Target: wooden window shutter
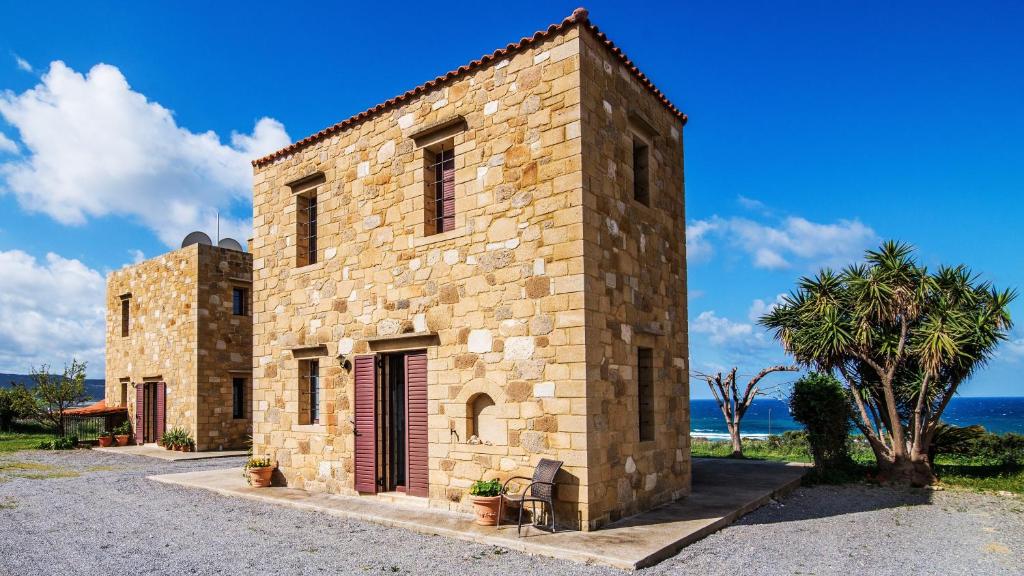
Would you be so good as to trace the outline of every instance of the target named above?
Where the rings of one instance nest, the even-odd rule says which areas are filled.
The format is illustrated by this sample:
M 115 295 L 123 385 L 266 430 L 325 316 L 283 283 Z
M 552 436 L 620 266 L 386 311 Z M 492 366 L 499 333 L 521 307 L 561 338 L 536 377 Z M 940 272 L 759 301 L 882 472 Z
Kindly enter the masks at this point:
M 355 488 L 357 492 L 372 493 L 377 492 L 377 478 L 376 405 L 377 383 L 376 355 L 363 355 L 355 357 L 355 451 L 354 455 L 355 473 Z
M 412 496 L 427 497 L 429 484 L 428 449 L 428 423 L 427 358 L 425 353 L 405 355 L 405 368 L 407 416 L 407 468 L 406 481 L 407 493 Z
M 442 192 L 443 196 L 442 209 L 443 212 L 441 220 L 442 224 L 442 231 L 447 231 L 454 230 L 455 226 L 455 171 L 454 150 L 446 150 L 441 153 L 442 158 L 442 162 L 440 167 L 442 179 Z
M 136 444 L 141 445 L 144 443 L 144 399 L 145 383 L 140 383 L 136 385 L 135 423 L 135 430 Z
M 157 438 L 161 438 L 165 432 L 166 386 L 165 382 L 159 382 L 155 384 L 156 392 L 156 421 L 154 433 Z

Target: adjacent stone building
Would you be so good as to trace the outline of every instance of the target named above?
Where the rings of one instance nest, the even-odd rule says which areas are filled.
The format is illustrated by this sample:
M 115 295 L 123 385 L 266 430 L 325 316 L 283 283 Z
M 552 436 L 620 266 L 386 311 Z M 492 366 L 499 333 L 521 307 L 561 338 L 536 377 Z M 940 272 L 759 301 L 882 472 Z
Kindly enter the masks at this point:
M 252 383 L 251 253 L 202 244 L 193 244 L 164 255 L 112 272 L 107 279 L 106 376 L 105 398 L 107 406 L 127 406 L 137 442 L 156 442 L 165 430 L 178 426 L 189 430 L 199 450 L 214 450 L 244 447 L 251 430 Z
M 564 461 L 558 492 L 558 523 L 589 530 L 690 492 L 688 365 L 683 148 L 685 118 L 590 20 L 583 9 L 565 20 L 254 162 L 254 450 L 278 461 L 282 481 L 293 487 L 340 493 L 394 493 L 427 498 L 431 506 L 467 508 L 469 487 L 474 480 L 531 474 L 540 457 Z

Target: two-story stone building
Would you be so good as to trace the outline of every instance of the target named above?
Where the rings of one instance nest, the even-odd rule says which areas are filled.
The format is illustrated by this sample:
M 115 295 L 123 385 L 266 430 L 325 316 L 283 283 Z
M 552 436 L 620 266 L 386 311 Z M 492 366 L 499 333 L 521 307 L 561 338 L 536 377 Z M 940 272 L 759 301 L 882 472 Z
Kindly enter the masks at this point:
M 203 244 L 194 244 L 110 273 L 107 282 L 105 402 L 107 407 L 127 407 L 138 444 L 156 442 L 166 430 L 180 426 L 191 433 L 199 451 L 245 447 L 251 429 L 252 385 L 251 253 Z
M 561 22 L 254 162 L 254 450 L 275 459 L 288 486 L 339 493 L 393 493 L 428 499 L 431 506 L 464 508 L 473 480 L 529 474 L 542 456 L 565 462 L 558 489 L 559 517 L 586 531 L 690 492 L 683 135 L 686 118 L 580 10 Z

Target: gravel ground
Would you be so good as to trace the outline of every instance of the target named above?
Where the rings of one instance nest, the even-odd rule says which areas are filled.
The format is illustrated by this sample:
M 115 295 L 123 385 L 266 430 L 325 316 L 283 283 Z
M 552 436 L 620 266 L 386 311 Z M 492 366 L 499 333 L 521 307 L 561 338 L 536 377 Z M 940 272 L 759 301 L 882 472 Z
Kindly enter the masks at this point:
M 67 453 L 25 452 L 0 456 L 0 574 L 249 574 L 481 574 L 624 574 L 612 569 L 560 561 L 355 521 L 235 499 L 145 480 L 146 475 L 241 465 L 241 458 L 173 463 L 88 451 Z M 1024 500 L 957 492 L 902 491 L 864 486 L 804 488 L 743 518 L 740 522 L 697 543 L 642 574 L 901 574 L 1024 574 Z

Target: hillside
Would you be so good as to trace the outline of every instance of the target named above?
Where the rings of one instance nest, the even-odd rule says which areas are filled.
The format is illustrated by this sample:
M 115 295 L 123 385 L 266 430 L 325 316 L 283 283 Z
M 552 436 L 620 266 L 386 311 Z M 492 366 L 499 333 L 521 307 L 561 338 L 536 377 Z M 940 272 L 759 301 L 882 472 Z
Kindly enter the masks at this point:
M 104 398 L 104 393 L 105 381 L 101 379 L 85 379 L 85 388 L 92 401 L 96 401 Z M 13 383 L 26 385 L 27 386 L 32 386 L 32 381 L 29 375 L 0 373 L 0 387 L 5 388 L 9 386 Z

